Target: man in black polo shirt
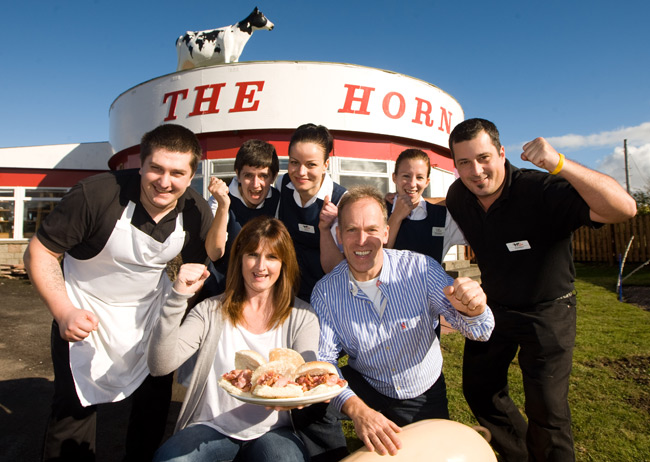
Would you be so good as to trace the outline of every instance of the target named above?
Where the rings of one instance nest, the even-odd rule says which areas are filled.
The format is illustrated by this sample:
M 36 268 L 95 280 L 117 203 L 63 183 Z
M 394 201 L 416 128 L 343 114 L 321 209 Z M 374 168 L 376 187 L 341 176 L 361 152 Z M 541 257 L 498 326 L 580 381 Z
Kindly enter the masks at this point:
M 171 396 L 171 376 L 155 378 L 150 377 L 146 362 L 147 341 L 158 313 L 159 299 L 172 286 L 165 272 L 166 264 L 180 253 L 184 261 L 204 263 L 207 256 L 204 243 L 212 218 L 207 202 L 189 186 L 202 155 L 200 144 L 192 131 L 177 125 L 162 125 L 143 136 L 140 149 L 141 169 L 109 172 L 85 179 L 72 188 L 44 222 L 28 246 L 24 259 L 32 282 L 54 318 L 52 333 L 52 353 L 55 376 L 55 392 L 44 447 L 43 460 L 95 460 L 96 404 L 119 401 L 134 394 L 126 445 L 126 460 L 150 460 L 163 435 Z M 63 265 L 58 264 L 63 255 Z
M 450 188 L 447 195 L 447 206 L 476 255 L 482 278 L 482 284 L 495 317 L 495 328 L 488 342 L 466 341 L 463 368 L 463 392 L 477 420 L 492 432 L 492 445 L 506 461 L 550 461 L 567 462 L 575 459 L 568 396 L 569 381 L 576 328 L 574 282 L 571 242 L 572 232 L 583 225 L 592 226 L 623 221 L 636 215 L 636 203 L 612 178 L 568 160 L 541 137 L 524 145 L 521 158 L 548 172 L 515 168 L 507 161 L 495 125 L 485 119 L 470 119 L 459 124 L 451 133 L 449 144 L 460 178 Z M 517 352 L 523 377 L 528 425 L 508 394 L 507 372 Z

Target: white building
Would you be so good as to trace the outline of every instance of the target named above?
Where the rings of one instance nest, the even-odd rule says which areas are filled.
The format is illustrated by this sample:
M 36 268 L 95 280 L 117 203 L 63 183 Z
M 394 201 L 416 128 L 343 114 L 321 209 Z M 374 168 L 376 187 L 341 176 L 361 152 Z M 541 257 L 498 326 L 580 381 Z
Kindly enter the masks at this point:
M 275 146 L 281 161 L 281 171 L 286 170 L 289 139 L 296 127 L 304 123 L 311 122 L 328 126 L 335 139 L 330 164 L 330 172 L 334 180 L 346 187 L 356 184 L 371 184 L 386 192 L 395 190 L 391 179 L 395 158 L 406 148 L 418 148 L 428 153 L 432 166 L 430 185 L 425 197 L 444 197 L 449 186 L 454 181 L 453 164 L 447 144 L 449 132 L 465 118 L 461 107 L 454 98 L 432 84 L 394 72 L 348 64 L 286 61 L 233 63 L 177 72 L 153 79 L 127 90 L 116 98 L 110 109 L 109 142 L 0 149 L 0 263 L 11 264 L 20 262 L 27 241 L 66 190 L 82 178 L 104 170 L 139 167 L 139 141 L 142 134 L 163 123 L 178 123 L 196 132 L 204 150 L 204 157 L 192 184 L 208 198 L 207 187 L 209 176 L 232 178 L 234 158 L 239 147 L 245 140 L 253 138 L 265 140 Z

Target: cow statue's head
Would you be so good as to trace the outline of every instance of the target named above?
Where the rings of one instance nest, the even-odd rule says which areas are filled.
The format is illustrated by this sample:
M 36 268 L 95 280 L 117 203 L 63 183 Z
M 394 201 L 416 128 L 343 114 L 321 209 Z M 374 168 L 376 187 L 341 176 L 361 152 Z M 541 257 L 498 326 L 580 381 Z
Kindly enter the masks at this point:
M 250 34 L 255 30 L 265 29 L 267 30 L 271 30 L 274 28 L 274 24 L 266 18 L 264 14 L 256 6 L 252 13 L 246 18 L 238 23 L 240 29 Z

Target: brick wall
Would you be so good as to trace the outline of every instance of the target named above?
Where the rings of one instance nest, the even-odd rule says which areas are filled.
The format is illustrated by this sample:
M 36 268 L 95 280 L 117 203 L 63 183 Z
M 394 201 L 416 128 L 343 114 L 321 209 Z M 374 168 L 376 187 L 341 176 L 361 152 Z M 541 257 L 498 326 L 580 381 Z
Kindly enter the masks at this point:
M 20 241 L 0 242 L 0 264 L 13 265 L 23 264 L 23 255 L 28 243 L 28 240 Z

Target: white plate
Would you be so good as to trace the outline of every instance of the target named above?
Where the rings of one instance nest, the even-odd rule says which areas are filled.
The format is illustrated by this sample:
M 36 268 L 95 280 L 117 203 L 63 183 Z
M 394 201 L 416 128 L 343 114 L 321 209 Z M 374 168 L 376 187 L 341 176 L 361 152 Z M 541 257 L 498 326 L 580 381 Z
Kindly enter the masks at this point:
M 339 388 L 341 389 L 332 390 L 325 393 L 292 398 L 279 398 L 275 399 L 254 397 L 250 395 L 237 395 L 229 393 L 232 397 L 247 403 L 272 407 L 280 406 L 285 407 L 294 407 L 317 403 L 333 398 L 339 394 L 345 388 Z

